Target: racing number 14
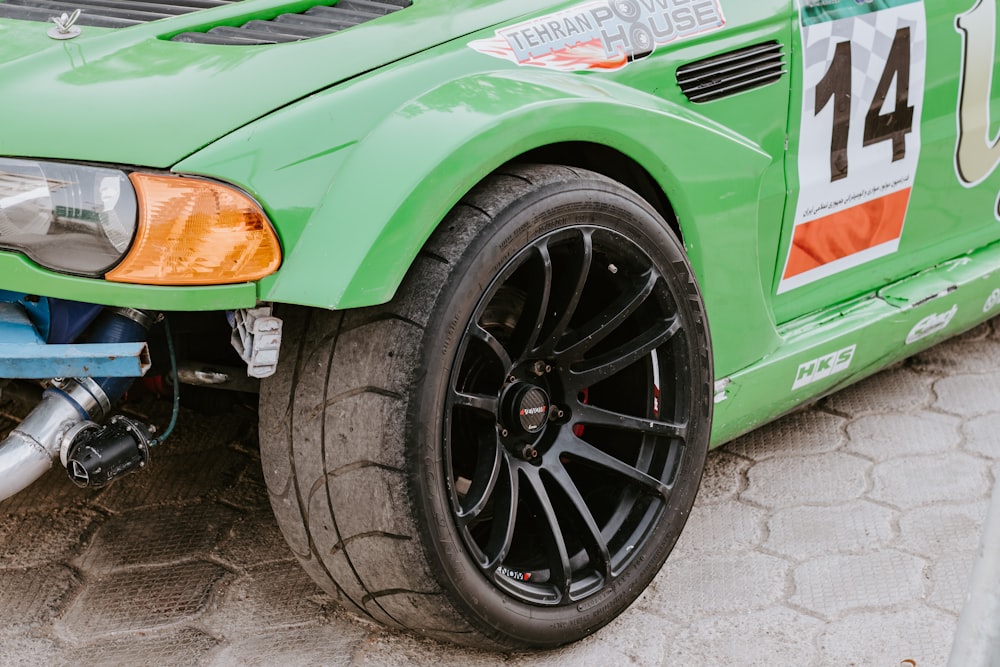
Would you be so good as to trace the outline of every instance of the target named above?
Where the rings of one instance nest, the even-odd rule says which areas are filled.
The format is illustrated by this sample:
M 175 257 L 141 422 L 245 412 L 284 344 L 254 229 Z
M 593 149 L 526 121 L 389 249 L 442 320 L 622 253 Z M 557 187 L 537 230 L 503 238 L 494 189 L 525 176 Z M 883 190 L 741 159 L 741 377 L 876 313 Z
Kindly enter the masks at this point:
M 914 107 L 909 105 L 910 67 L 910 27 L 897 29 L 885 67 L 866 116 L 863 141 L 865 147 L 889 140 L 893 142 L 893 162 L 905 158 L 905 136 L 912 131 Z M 815 114 L 819 115 L 832 100 L 833 104 L 833 128 L 830 151 L 831 182 L 846 178 L 848 174 L 848 143 L 851 119 L 852 63 L 852 42 L 844 41 L 837 44 L 830 67 L 816 87 L 815 102 Z M 894 108 L 891 112 L 882 113 L 892 82 L 896 82 Z

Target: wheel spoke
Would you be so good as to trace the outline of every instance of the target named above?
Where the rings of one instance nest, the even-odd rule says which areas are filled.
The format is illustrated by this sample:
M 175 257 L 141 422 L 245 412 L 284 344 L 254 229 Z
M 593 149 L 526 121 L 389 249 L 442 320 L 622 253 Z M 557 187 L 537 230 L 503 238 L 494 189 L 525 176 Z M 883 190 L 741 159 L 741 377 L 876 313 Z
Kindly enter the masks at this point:
M 574 253 L 572 258 L 576 265 L 566 269 L 564 283 L 560 289 L 562 304 L 555 304 L 555 294 L 550 297 L 551 307 L 558 317 L 556 324 L 536 351 L 541 357 L 551 353 L 565 333 L 580 303 L 581 297 L 589 275 L 593 259 L 593 239 L 590 231 L 582 231 L 581 236 L 582 246 L 578 253 Z
M 495 440 L 492 444 L 493 456 L 489 457 L 487 449 L 489 445 L 484 442 L 480 444 L 480 454 L 487 455 L 481 457 L 481 462 L 473 476 L 470 488 L 463 504 L 464 508 L 457 513 L 457 518 L 460 526 L 467 526 L 479 517 L 490 501 L 501 473 L 501 468 L 505 455 L 503 448 Z
M 564 429 L 556 441 L 556 450 L 582 462 L 624 478 L 648 491 L 667 499 L 670 489 L 661 481 L 573 435 L 571 431 Z
M 611 577 L 611 558 L 608 544 L 599 527 L 590 509 L 587 505 L 576 484 L 560 462 L 546 468 L 563 491 L 581 519 L 589 535 L 592 545 L 596 550 L 596 555 L 600 563 L 595 564 L 597 569 L 604 575 L 606 581 Z
M 627 342 L 606 353 L 571 367 L 569 375 L 572 380 L 572 388 L 585 388 L 614 375 L 635 363 L 672 338 L 681 328 L 680 321 L 676 317 L 659 321 L 658 323 Z
M 470 333 L 473 338 L 485 344 L 493 352 L 502 368 L 507 369 L 512 366 L 511 356 L 501 342 L 494 336 L 476 322 L 470 328 Z
M 528 298 L 516 331 L 513 337 L 515 347 L 526 355 L 535 348 L 547 316 L 552 292 L 553 280 L 553 271 L 552 260 L 547 246 L 541 244 L 534 247 L 538 255 L 533 261 L 540 266 L 540 285 L 528 292 Z
M 564 597 L 568 596 L 570 590 L 572 573 L 568 551 L 559 521 L 551 499 L 536 469 L 532 467 L 525 476 L 537 499 L 552 542 L 549 546 L 554 550 L 553 554 L 555 562 L 550 563 L 550 582 L 558 588 Z
M 574 422 L 589 425 L 642 433 L 658 437 L 665 437 L 685 439 L 687 434 L 686 424 L 669 422 L 660 420 L 643 418 L 610 411 L 590 405 L 579 404 L 573 409 Z
M 575 330 L 567 336 L 568 340 L 563 340 L 556 354 L 572 362 L 581 359 L 592 348 L 612 333 L 628 319 L 648 299 L 660 277 L 655 271 L 649 270 L 644 274 L 637 277 L 631 291 L 621 294 L 600 313 L 583 326 Z
M 451 393 L 451 405 L 458 407 L 464 407 L 469 408 L 495 416 L 498 410 L 498 397 L 489 395 L 469 393 L 453 390 Z
M 493 555 L 487 554 L 488 561 L 480 564 L 484 572 L 488 574 L 493 572 L 507 557 L 511 548 L 515 529 L 519 495 L 519 475 L 518 470 L 509 457 L 503 455 L 501 477 L 506 470 L 507 494 L 499 495 L 502 485 L 498 485 L 493 511 L 493 521 L 488 549 Z

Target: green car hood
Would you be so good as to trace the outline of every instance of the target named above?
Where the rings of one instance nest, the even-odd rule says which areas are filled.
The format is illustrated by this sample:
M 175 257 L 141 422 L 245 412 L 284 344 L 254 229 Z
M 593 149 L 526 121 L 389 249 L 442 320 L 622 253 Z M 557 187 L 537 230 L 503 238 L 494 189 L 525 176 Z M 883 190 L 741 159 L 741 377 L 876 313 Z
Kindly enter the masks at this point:
M 246 46 L 196 44 L 170 41 L 171 36 L 188 31 L 202 32 L 216 25 L 240 25 L 253 18 L 270 18 L 280 13 L 301 11 L 320 2 L 245 0 L 221 6 L 124 28 L 82 27 L 80 36 L 60 41 L 46 35 L 55 24 L 29 20 L 0 19 L 0 140 L 0 155 L 116 163 L 165 168 L 238 128 L 304 96 L 441 43 L 540 8 L 538 0 L 416 0 L 410 7 L 333 34 L 287 44 Z

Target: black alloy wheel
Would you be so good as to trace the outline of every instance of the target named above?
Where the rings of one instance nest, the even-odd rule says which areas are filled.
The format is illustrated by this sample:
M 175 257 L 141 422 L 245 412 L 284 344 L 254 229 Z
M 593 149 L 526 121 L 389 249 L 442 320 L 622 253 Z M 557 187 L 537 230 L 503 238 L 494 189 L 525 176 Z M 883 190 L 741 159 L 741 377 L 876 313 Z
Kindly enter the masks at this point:
M 579 601 L 610 585 L 639 553 L 668 506 L 686 441 L 691 409 L 687 344 L 674 300 L 660 271 L 642 249 L 620 233 L 596 226 L 575 225 L 538 238 L 522 249 L 507 265 L 480 302 L 467 328 L 452 373 L 443 443 L 453 514 L 464 544 L 487 578 L 512 598 L 534 605 L 564 605 Z

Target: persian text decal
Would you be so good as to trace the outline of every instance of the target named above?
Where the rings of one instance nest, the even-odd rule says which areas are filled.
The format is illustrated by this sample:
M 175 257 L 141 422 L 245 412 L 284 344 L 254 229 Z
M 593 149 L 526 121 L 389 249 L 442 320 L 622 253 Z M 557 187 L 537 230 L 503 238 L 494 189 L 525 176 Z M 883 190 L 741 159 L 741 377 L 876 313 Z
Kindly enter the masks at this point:
M 719 0 L 595 0 L 561 11 L 533 19 L 497 30 L 494 38 L 471 42 L 469 46 L 478 52 L 511 61 L 519 65 L 546 67 L 562 71 L 609 70 L 620 69 L 632 61 L 649 55 L 657 46 L 724 27 L 725 21 Z

